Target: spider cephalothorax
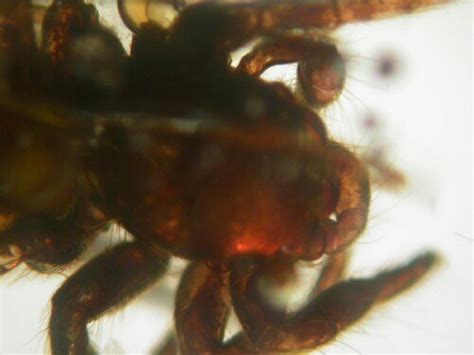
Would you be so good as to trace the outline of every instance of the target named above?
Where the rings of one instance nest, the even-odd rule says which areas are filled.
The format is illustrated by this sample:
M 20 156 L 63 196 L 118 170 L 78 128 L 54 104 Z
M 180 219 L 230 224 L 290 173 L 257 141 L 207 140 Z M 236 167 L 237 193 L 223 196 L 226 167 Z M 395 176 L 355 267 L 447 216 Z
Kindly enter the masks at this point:
M 176 16 L 168 21 L 137 20 L 131 2 L 117 1 L 122 19 L 134 34 L 129 55 L 114 34 L 102 25 L 95 7 L 80 0 L 56 0 L 45 10 L 39 45 L 35 43 L 31 1 L 6 0 L 0 6 L 0 65 L 2 97 L 0 101 L 0 271 L 4 274 L 22 262 L 41 272 L 68 265 L 81 254 L 85 244 L 106 226 L 115 221 L 129 231 L 135 239 L 107 251 L 74 273 L 54 295 L 49 326 L 53 354 L 83 354 L 91 350 L 86 325 L 156 282 L 166 270 L 167 260 L 173 255 L 191 260 L 178 291 L 175 310 L 177 343 L 181 353 L 263 353 L 312 349 L 331 340 L 338 332 L 362 316 L 374 303 L 385 300 L 410 286 L 428 271 L 436 257 L 429 252 L 403 265 L 370 278 L 341 281 L 348 247 L 365 228 L 370 196 L 367 172 L 356 156 L 329 138 L 316 110 L 338 98 L 345 80 L 345 62 L 326 35 L 309 35 L 308 28 L 328 30 L 349 22 L 390 16 L 431 5 L 434 1 L 356 2 L 252 2 L 237 4 L 200 3 L 189 6 L 166 2 Z M 328 254 L 328 261 L 305 307 L 291 315 L 267 306 L 257 286 L 262 277 L 276 278 L 287 274 L 298 260 L 316 260 Z M 259 77 L 268 66 L 297 61 L 301 98 L 283 84 L 265 82 Z M 227 317 L 232 305 L 244 330 L 226 343 L 222 340 Z M 261 41 L 244 56 L 237 67 L 230 66 L 230 53 L 256 38 Z

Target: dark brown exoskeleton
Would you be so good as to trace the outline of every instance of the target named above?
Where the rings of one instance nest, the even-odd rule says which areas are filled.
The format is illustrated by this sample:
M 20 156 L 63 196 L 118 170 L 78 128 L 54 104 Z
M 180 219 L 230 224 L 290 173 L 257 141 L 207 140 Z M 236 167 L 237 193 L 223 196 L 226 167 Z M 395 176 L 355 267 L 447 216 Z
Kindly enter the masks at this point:
M 304 29 L 330 30 L 349 22 L 388 17 L 436 4 L 437 0 L 359 1 L 250 2 L 237 4 L 209 2 L 190 5 L 163 1 L 163 5 L 176 16 L 168 22 L 137 20 L 133 2 L 118 1 L 119 13 L 134 35 L 129 55 L 112 32 L 102 26 L 95 7 L 80 0 L 55 0 L 45 11 L 39 47 L 35 44 L 31 1 L 8 0 L 0 2 L 0 233 L 0 273 L 4 274 L 23 262 L 41 273 L 66 266 L 78 258 L 89 241 L 110 223 L 117 222 L 134 236 L 134 240 L 114 247 L 79 269 L 58 290 L 52 300 L 52 311 L 49 328 L 53 354 L 82 354 L 93 351 L 88 339 L 87 324 L 145 290 L 164 274 L 171 255 L 191 260 L 177 293 L 175 314 L 177 347 L 182 354 L 262 353 L 309 350 L 332 340 L 340 331 L 364 315 L 373 304 L 386 300 L 414 284 L 430 269 L 436 258 L 433 253 L 426 253 L 403 265 L 364 279 L 341 280 L 346 262 L 346 249 L 365 229 L 371 193 L 365 168 L 353 154 L 329 138 L 316 110 L 337 99 L 344 85 L 345 64 L 335 45 L 322 36 L 309 36 Z M 294 314 L 269 307 L 259 289 L 259 279 L 284 275 L 300 260 L 317 260 L 327 254 L 328 260 L 307 304 Z M 271 65 L 298 61 L 298 77 L 302 96 L 299 100 L 283 83 L 267 83 L 258 77 Z M 229 309 L 233 307 L 244 330 L 224 344 L 223 335 Z M 230 53 L 256 38 L 262 39 L 234 68 L 230 64 Z

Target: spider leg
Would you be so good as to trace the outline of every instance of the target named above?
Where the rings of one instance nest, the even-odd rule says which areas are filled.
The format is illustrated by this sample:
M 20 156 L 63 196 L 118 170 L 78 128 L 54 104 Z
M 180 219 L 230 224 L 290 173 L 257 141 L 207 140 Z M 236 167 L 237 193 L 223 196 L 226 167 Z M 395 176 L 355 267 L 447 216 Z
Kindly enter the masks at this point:
M 126 53 L 118 38 L 110 31 L 100 24 L 98 12 L 94 5 L 80 0 L 71 0 L 65 1 L 55 0 L 47 9 L 43 19 L 41 52 L 45 58 L 47 77 L 44 81 L 45 91 L 53 96 L 57 95 L 64 100 L 83 105 L 106 105 L 113 99 L 122 88 L 124 84 Z
M 261 15 L 261 28 L 266 31 L 278 29 L 301 28 L 311 28 L 333 29 L 339 26 L 349 23 L 387 18 L 422 10 L 428 7 L 438 5 L 446 2 L 446 0 L 396 0 L 392 1 L 376 0 L 372 1 L 364 0 L 333 0 L 329 1 L 307 1 L 294 3 L 290 2 L 286 3 L 276 3 L 272 6 L 264 6 Z
M 360 318 L 376 303 L 384 301 L 398 294 L 414 284 L 427 273 L 437 259 L 433 253 L 427 253 L 412 260 L 405 265 L 388 270 L 369 278 L 352 279 L 338 283 L 330 287 L 317 296 L 299 311 L 292 314 L 287 314 L 273 309 L 266 305 L 258 291 L 259 269 L 258 265 L 233 268 L 230 277 L 230 287 L 234 308 L 246 334 L 259 352 L 311 350 L 331 340 L 342 330 Z
M 179 353 L 184 355 L 193 354 L 210 354 L 231 355 L 255 353 L 255 350 L 244 334 L 240 333 L 227 344 L 222 343 L 224 332 L 231 305 L 229 290 L 229 272 L 224 270 L 218 270 L 209 267 L 202 263 L 192 263 L 185 272 L 181 281 L 176 297 L 175 314 L 176 330 Z
M 89 262 L 67 280 L 58 290 L 52 298 L 52 311 L 49 325 L 52 354 L 75 354 L 80 355 L 92 352 L 87 333 L 87 324 L 109 311 L 123 304 L 150 286 L 166 271 L 168 256 L 157 250 L 151 251 L 136 242 L 131 242 L 118 245 Z
M 217 353 L 222 347 L 221 343 L 227 320 L 228 312 L 230 308 L 230 297 L 228 289 L 228 272 L 216 271 L 201 263 L 193 263 L 188 267 L 183 276 L 176 296 L 175 311 L 175 319 L 176 329 L 180 351 L 184 354 L 192 354 Z
M 291 1 L 281 2 L 260 2 L 225 4 L 207 3 L 201 3 L 185 8 L 171 28 L 171 35 L 179 42 L 185 43 L 190 42 L 200 50 L 222 53 L 227 53 L 239 47 L 254 37 L 282 30 L 315 28 L 324 29 L 332 29 L 347 23 L 392 17 L 404 13 L 409 13 L 446 2 L 445 0 L 404 0 L 390 1 L 376 0 L 372 1 L 362 0 L 341 0 L 321 1 L 315 0 L 298 2 Z M 197 27 L 201 31 L 194 31 Z
M 314 288 L 311 293 L 313 295 L 317 295 L 328 289 L 338 282 L 344 275 L 346 269 L 348 256 L 348 251 L 344 250 L 338 253 L 330 255 L 323 268 Z
M 309 233 L 308 238 L 303 249 L 298 251 L 297 258 L 310 261 L 319 259 L 324 252 L 329 255 L 340 252 L 357 239 L 357 237 L 364 231 L 368 216 L 370 196 L 370 189 L 368 175 L 366 170 L 362 163 L 351 153 L 347 150 L 334 142 L 328 142 L 327 149 L 327 157 L 332 163 L 334 170 L 334 174 L 338 188 L 338 197 L 331 215 L 328 218 L 319 220 Z
M 225 325 L 230 304 L 228 291 L 224 289 L 228 284 L 228 274 L 215 273 L 203 264 L 195 263 L 188 266 L 182 277 L 176 299 L 175 311 L 176 331 L 171 330 L 152 352 L 153 355 L 177 355 L 179 347 L 184 354 L 198 352 L 206 352 L 220 348 L 222 333 Z M 178 342 L 177 332 L 181 341 L 181 346 Z M 188 324 L 188 319 L 194 320 Z M 202 325 L 209 325 L 203 329 Z M 214 302 L 205 302 L 206 299 Z M 200 339 L 197 343 L 195 338 Z
M 237 67 L 241 71 L 245 72 L 252 75 L 259 76 L 268 68 L 275 65 L 290 63 L 299 61 L 300 59 L 319 55 L 323 52 L 327 50 L 327 45 L 322 42 L 318 42 L 307 39 L 287 36 L 288 37 L 279 37 L 267 39 L 257 45 L 241 59 Z
M 324 236 L 326 243 L 325 252 L 329 254 L 336 253 L 344 249 L 357 238 L 364 229 L 367 221 L 370 197 L 370 190 L 368 176 L 364 166 L 358 161 L 356 157 L 345 149 L 333 143 L 329 148 L 329 154 L 334 165 L 340 186 L 339 199 L 335 211 L 335 221 L 330 219 L 320 225 L 315 233 L 317 236 Z
M 46 11 L 43 21 L 42 46 L 42 51 L 47 54 L 53 63 L 63 63 L 70 54 L 73 41 L 99 25 L 98 13 L 94 5 L 90 4 L 85 4 L 83 0 L 71 0 L 65 1 L 55 0 Z
M 53 215 L 48 215 L 40 213 L 30 214 L 15 219 L 7 229 L 0 231 L 0 261 L 0 275 L 9 271 L 23 262 L 37 272 L 47 273 L 69 264 L 78 258 L 85 249 L 88 243 L 96 236 L 98 231 L 106 225 L 108 221 L 99 211 L 85 203 L 77 203 L 63 219 Z
M 313 289 L 309 294 L 309 298 L 315 298 L 321 293 L 335 284 L 342 278 L 347 265 L 348 254 L 347 250 L 330 256 L 329 257 L 323 268 Z M 247 353 L 251 352 L 256 353 L 255 349 L 244 332 L 240 332 L 227 342 L 226 345 L 227 354 L 239 354 L 247 352 Z M 260 268 L 260 273 L 259 275 L 260 279 L 267 276 L 267 270 Z M 275 277 L 279 277 L 279 274 L 272 276 Z M 251 349 L 254 351 L 249 351 Z
M 242 58 L 238 66 L 238 69 L 252 75 L 259 76 L 267 69 L 274 65 L 296 62 L 298 62 L 298 82 L 305 100 L 310 104 L 320 107 L 325 106 L 337 99 L 342 91 L 345 80 L 345 62 L 334 44 L 319 40 L 293 36 L 286 36 L 268 39 L 258 45 Z
M 135 36 L 131 51 L 131 68 L 134 68 L 130 87 L 133 95 L 153 99 L 154 103 L 159 102 L 162 109 L 166 108 L 175 113 L 190 110 L 201 110 L 218 115 L 223 119 L 245 121 L 254 123 L 258 121 L 280 122 L 290 128 L 295 127 L 299 128 L 306 127 L 310 122 L 316 138 L 321 141 L 326 141 L 325 127 L 318 115 L 310 109 L 302 107 L 288 88 L 280 83 L 268 83 L 239 71 L 229 70 L 228 65 L 216 64 L 215 58 L 222 59 L 220 55 L 199 54 L 205 47 L 191 41 L 188 37 L 194 36 L 193 31 L 184 40 L 187 44 L 180 44 L 178 39 L 170 36 L 171 44 L 184 47 L 170 51 L 162 49 L 159 40 L 149 40 L 148 36 L 152 36 L 153 28 L 149 27 L 142 29 L 141 33 Z M 164 71 L 156 65 L 156 58 L 164 58 L 172 52 L 172 58 L 166 58 L 177 62 L 189 58 L 197 58 L 189 68 L 189 63 L 183 65 L 183 69 L 168 77 L 169 71 Z M 145 71 L 139 69 L 144 67 L 151 69 Z
M 85 248 L 85 243 L 86 239 L 91 239 L 96 233 L 87 233 L 80 228 L 72 228 L 77 226 L 70 219 L 66 220 L 60 220 L 54 217 L 34 215 L 25 217 L 16 221 L 14 226 L 1 234 L 1 256 L 7 263 L 0 267 L 5 273 L 23 262 L 36 271 L 41 272 L 48 272 L 56 270 L 57 267 L 66 265 L 78 258 Z

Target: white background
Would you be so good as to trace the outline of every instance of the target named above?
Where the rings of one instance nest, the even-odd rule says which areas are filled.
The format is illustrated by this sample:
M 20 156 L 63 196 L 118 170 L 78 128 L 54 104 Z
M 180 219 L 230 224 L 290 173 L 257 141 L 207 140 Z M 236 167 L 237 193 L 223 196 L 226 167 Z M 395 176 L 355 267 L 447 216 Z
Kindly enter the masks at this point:
M 352 146 L 367 146 L 374 137 L 374 132 L 363 129 L 361 122 L 369 113 L 377 117 L 382 126 L 375 137 L 389 148 L 390 161 L 407 175 L 408 187 L 399 193 L 389 193 L 376 186 L 373 195 L 371 218 L 366 233 L 354 246 L 350 276 L 368 275 L 384 267 L 406 261 L 408 257 L 427 249 L 436 250 L 443 258 L 443 262 L 423 283 L 386 305 L 379 307 L 332 343 L 320 349 L 324 353 L 385 352 L 396 353 L 415 352 L 472 353 L 472 114 L 472 11 L 470 2 L 460 2 L 425 13 L 374 23 L 347 26 L 336 33 L 349 62 L 350 75 L 344 95 L 327 113 L 327 122 L 335 137 L 342 138 Z M 44 276 L 33 274 L 24 269 L 19 269 L 0 280 L 0 354 L 47 353 L 46 339 L 50 296 L 63 280 L 63 276 Z M 104 353 L 145 353 L 157 340 L 164 324 L 171 320 L 172 296 L 167 286 L 158 285 L 120 312 L 106 317 L 91 328 L 91 336 Z M 377 60 L 387 51 L 396 54 L 399 70 L 394 77 L 384 79 L 376 74 Z M 177 276 L 168 279 L 169 284 L 176 283 Z

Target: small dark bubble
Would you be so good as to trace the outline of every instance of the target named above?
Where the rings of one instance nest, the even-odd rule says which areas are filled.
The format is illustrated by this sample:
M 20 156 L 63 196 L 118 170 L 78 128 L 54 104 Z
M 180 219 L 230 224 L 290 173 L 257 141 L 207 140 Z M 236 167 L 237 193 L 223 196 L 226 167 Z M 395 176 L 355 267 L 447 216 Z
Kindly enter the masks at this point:
M 372 114 L 369 114 L 363 118 L 361 124 L 363 129 L 368 130 L 366 131 L 371 131 L 379 127 L 380 125 L 380 120 L 376 116 Z
M 376 73 L 379 76 L 386 79 L 392 78 L 400 74 L 401 68 L 400 59 L 397 55 L 390 51 L 381 51 L 377 59 Z

